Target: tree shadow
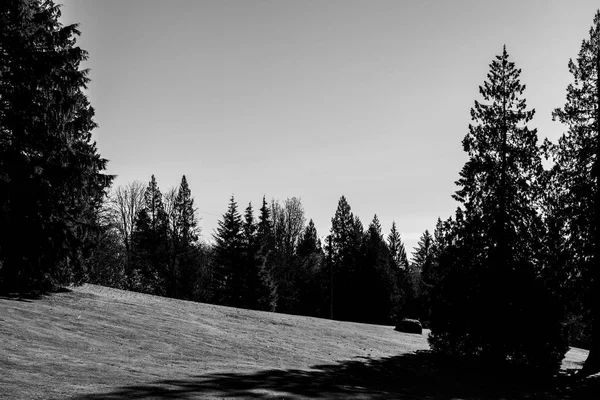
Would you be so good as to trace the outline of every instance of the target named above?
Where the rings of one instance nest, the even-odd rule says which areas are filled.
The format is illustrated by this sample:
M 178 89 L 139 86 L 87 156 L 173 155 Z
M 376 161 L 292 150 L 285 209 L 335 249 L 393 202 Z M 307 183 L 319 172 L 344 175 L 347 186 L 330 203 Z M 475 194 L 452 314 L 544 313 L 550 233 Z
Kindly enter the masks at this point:
M 71 289 L 64 287 L 60 287 L 53 290 L 45 291 L 31 291 L 23 293 L 12 291 L 5 288 L 0 287 L 0 300 L 7 300 L 25 302 L 31 302 L 35 300 L 40 300 L 46 297 L 56 293 L 70 293 L 73 291 Z
M 592 378 L 577 382 L 567 373 L 549 381 L 528 382 L 518 377 L 485 373 L 475 366 L 458 368 L 447 363 L 442 362 L 428 351 L 419 351 L 381 359 L 361 358 L 344 361 L 338 364 L 313 366 L 310 370 L 268 370 L 251 373 L 215 373 L 182 379 L 159 380 L 145 385 L 124 386 L 108 393 L 88 394 L 75 397 L 76 400 L 164 399 L 184 399 L 214 397 L 219 398 L 241 398 L 330 399 L 334 398 L 353 399 L 528 399 L 534 398 L 575 399 L 598 399 L 600 379 Z

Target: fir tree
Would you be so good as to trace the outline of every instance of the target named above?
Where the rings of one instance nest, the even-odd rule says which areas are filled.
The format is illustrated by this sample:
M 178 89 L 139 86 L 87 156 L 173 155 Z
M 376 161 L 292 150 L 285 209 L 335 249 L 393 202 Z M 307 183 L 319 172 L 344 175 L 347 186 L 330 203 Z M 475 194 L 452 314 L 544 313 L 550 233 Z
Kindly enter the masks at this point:
M 583 303 L 583 308 L 592 310 L 593 329 L 591 349 L 583 369 L 583 374 L 593 374 L 600 371 L 600 194 L 600 10 L 597 10 L 589 35 L 583 42 L 576 60 L 570 60 L 568 66 L 574 80 L 567 88 L 567 98 L 564 107 L 554 110 L 553 117 L 568 126 L 568 131 L 560 138 L 557 146 L 550 146 L 555 163 L 552 189 L 556 198 L 553 208 L 556 212 L 551 216 L 559 233 L 564 253 L 555 258 L 569 259 L 567 263 L 553 268 L 560 267 L 566 276 L 572 276 L 575 281 L 570 287 L 574 293 L 585 293 L 587 298 Z
M 168 239 L 169 225 L 168 218 L 163 206 L 162 195 L 153 174 L 144 194 L 144 204 L 137 217 L 133 235 L 135 268 L 140 272 L 143 281 L 137 290 L 148 291 L 155 294 L 162 294 L 172 295 L 171 277 Z
M 222 220 L 218 222 L 218 228 L 214 235 L 215 243 L 215 263 L 214 267 L 215 287 L 214 291 L 217 302 L 220 304 L 232 306 L 239 306 L 242 304 L 243 282 L 244 278 L 243 271 L 243 233 L 242 218 L 237 209 L 237 204 L 232 194 L 227 212 L 223 215 Z
M 49 288 L 85 278 L 86 273 L 82 250 L 96 228 L 95 217 L 113 177 L 102 174 L 108 162 L 99 155 L 91 132 L 97 126 L 93 120 L 94 112 L 84 91 L 89 81 L 88 70 L 80 69 L 81 63 L 87 59 L 87 52 L 75 45 L 80 33 L 75 25 L 63 26 L 59 21 L 61 8 L 52 1 L 7 0 L 0 3 L 0 227 L 0 289 L 23 292 Z
M 183 174 L 175 199 L 173 209 L 173 229 L 174 257 L 170 279 L 172 283 L 171 290 L 173 296 L 179 298 L 191 299 L 194 291 L 194 283 L 197 279 L 198 247 L 198 224 L 194 202 L 186 177 Z
M 397 269 L 406 270 L 408 267 L 408 261 L 406 252 L 404 244 L 401 239 L 401 236 L 396 226 L 395 221 L 393 221 L 391 229 L 389 234 L 387 238 L 387 243 L 389 251 Z
M 271 274 L 271 269 L 274 259 L 274 249 L 273 226 L 270 208 L 264 195 L 256 229 L 257 252 L 256 256 L 257 264 L 260 280 L 260 284 L 257 296 L 257 308 L 264 310 L 273 310 L 275 306 L 276 301 L 273 297 L 275 290 L 275 284 Z
M 453 285 L 444 284 L 440 301 L 433 302 L 444 310 L 432 311 L 432 334 L 429 342 L 436 351 L 477 357 L 495 367 L 517 365 L 539 373 L 554 373 L 567 348 L 561 330 L 562 317 L 539 276 L 541 259 L 540 246 L 541 220 L 537 207 L 540 192 L 541 162 L 536 130 L 527 127 L 534 115 L 534 110 L 529 110 L 523 95 L 525 88 L 519 81 L 520 72 L 505 49 L 491 64 L 487 79 L 479 90 L 484 102 L 476 101 L 471 111 L 472 123 L 462 145 L 470 157 L 460 173 L 459 186 L 454 198 L 464 206 L 463 229 L 460 234 L 465 247 L 459 252 L 463 265 L 459 280 L 454 276 L 447 278 Z M 505 323 L 510 319 L 512 326 L 532 326 L 532 329 L 516 331 Z

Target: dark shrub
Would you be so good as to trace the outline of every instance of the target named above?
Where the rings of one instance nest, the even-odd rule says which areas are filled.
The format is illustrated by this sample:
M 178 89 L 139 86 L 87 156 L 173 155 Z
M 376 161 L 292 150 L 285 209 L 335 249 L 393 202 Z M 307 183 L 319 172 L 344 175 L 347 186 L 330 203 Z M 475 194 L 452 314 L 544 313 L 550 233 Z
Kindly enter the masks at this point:
M 407 333 L 422 334 L 422 327 L 421 323 L 417 320 L 411 319 L 404 319 L 397 323 L 395 330 L 401 332 Z

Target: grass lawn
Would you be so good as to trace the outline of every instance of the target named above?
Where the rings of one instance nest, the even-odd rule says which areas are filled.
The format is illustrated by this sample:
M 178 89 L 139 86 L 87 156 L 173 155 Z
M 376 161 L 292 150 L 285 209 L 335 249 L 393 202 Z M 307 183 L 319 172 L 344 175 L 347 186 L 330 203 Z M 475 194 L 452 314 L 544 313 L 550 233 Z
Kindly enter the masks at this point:
M 34 300 L 0 299 L 0 399 L 138 399 L 251 398 L 438 399 L 600 398 L 598 378 L 592 377 L 578 384 L 563 378 L 549 384 L 525 386 L 502 379 L 481 375 L 475 366 L 469 371 L 439 366 L 428 352 L 426 335 L 402 334 L 387 326 L 361 324 L 238 309 L 169 299 L 91 285 L 83 286 Z M 565 370 L 579 369 L 588 352 L 572 348 L 562 365 Z

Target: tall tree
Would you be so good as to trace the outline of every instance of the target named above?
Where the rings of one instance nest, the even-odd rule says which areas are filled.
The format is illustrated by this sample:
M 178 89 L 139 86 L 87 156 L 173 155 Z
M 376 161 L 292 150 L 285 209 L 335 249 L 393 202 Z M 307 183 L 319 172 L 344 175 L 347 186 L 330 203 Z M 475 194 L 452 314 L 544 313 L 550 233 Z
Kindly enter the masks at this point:
M 194 289 L 193 285 L 197 278 L 198 246 L 199 229 L 194 204 L 194 200 L 185 175 L 183 175 L 175 197 L 172 214 L 173 223 L 172 221 L 173 250 L 174 254 L 171 271 L 170 278 L 174 285 L 172 288 L 172 293 L 175 297 L 188 299 L 192 298 Z
M 170 270 L 170 264 L 168 236 L 168 218 L 164 208 L 162 194 L 153 174 L 144 194 L 144 203 L 142 208 L 138 213 L 133 237 L 134 251 L 134 267 L 139 273 L 142 279 L 137 290 L 148 291 L 155 294 L 165 294 L 165 283 L 169 282 Z
M 397 268 L 384 240 L 378 215 L 374 215 L 364 236 L 363 241 L 360 267 L 357 272 L 356 296 L 359 300 L 354 316 L 361 321 L 375 323 L 389 323 L 394 322 L 398 316 L 401 298 L 399 283 L 399 276 L 402 271 Z
M 7 0 L 0 3 L 0 227 L 0 289 L 25 292 L 71 281 L 82 275 L 85 268 L 81 251 L 88 233 L 95 228 L 94 216 L 101 205 L 104 193 L 113 178 L 102 173 L 108 162 L 100 156 L 92 137 L 94 111 L 84 92 L 89 81 L 88 70 L 80 69 L 80 64 L 87 59 L 87 52 L 75 45 L 80 34 L 76 25 L 63 26 L 59 21 L 61 8 L 52 1 Z
M 145 186 L 139 181 L 134 181 L 126 185 L 117 187 L 112 193 L 110 197 L 110 202 L 111 210 L 114 215 L 114 222 L 119 232 L 128 255 L 131 250 L 131 239 L 135 224 L 135 220 L 139 211 L 143 207 Z
M 273 296 L 276 290 L 275 283 L 270 273 L 274 260 L 274 249 L 275 247 L 273 235 L 273 224 L 271 216 L 271 210 L 266 200 L 266 196 L 263 196 L 260 212 L 256 229 L 257 252 L 256 256 L 260 279 L 260 283 L 257 303 L 257 307 L 262 310 L 275 310 L 276 302 Z
M 243 303 L 242 293 L 243 279 L 243 227 L 242 218 L 237 209 L 237 204 L 232 194 L 227 212 L 223 215 L 222 219 L 218 223 L 218 227 L 214 235 L 215 243 L 214 275 L 215 279 L 215 298 L 218 303 L 230 306 L 239 306 Z
M 336 320 L 353 320 L 359 305 L 359 301 L 356 295 L 360 289 L 360 280 L 358 271 L 360 266 L 364 229 L 360 219 L 352 213 L 351 208 L 345 197 L 341 196 L 334 216 L 332 220 L 328 250 L 332 271 L 333 315 Z
M 389 234 L 387 238 L 387 243 L 389 251 L 395 264 L 398 269 L 406 270 L 408 267 L 408 261 L 406 251 L 404 244 L 401 239 L 401 236 L 396 226 L 395 221 L 393 221 L 391 229 Z
M 554 110 L 553 117 L 568 126 L 568 131 L 561 137 L 552 152 L 556 163 L 554 171 L 559 188 L 557 195 L 562 220 L 558 223 L 568 233 L 564 235 L 564 244 L 574 270 L 566 273 L 580 282 L 575 288 L 588 294 L 587 307 L 591 308 L 593 321 L 592 344 L 589 355 L 582 370 L 582 374 L 592 374 L 600 371 L 600 189 L 600 9 L 595 15 L 589 35 L 583 42 L 576 60 L 570 60 L 568 66 L 574 80 L 567 88 L 567 98 L 564 107 Z
M 528 110 L 524 94 L 525 87 L 519 80 L 520 73 L 504 48 L 501 54 L 492 61 L 487 79 L 479 89 L 483 102 L 476 101 L 471 111 L 472 123 L 462 145 L 470 157 L 461 171 L 455 198 L 464 206 L 465 232 L 463 236 L 472 238 L 467 254 L 470 261 L 464 263 L 464 283 L 447 287 L 448 304 L 468 304 L 469 308 L 447 308 L 444 313 L 432 311 L 432 334 L 429 341 L 435 349 L 444 352 L 462 352 L 462 355 L 479 357 L 493 366 L 518 365 L 540 372 L 555 373 L 566 350 L 566 346 L 561 330 L 562 318 L 539 277 L 541 254 L 540 255 L 541 220 L 536 206 L 539 195 L 539 180 L 542 170 L 540 153 L 537 143 L 537 132 L 527 127 L 534 115 L 534 110 Z M 535 320 L 534 329 L 516 331 L 505 324 L 508 319 L 518 326 L 531 325 Z M 450 320 L 470 312 L 472 317 L 470 322 L 463 318 L 465 327 Z M 469 299 L 461 303 L 453 298 Z M 443 319 L 435 320 L 434 315 Z
M 244 275 L 243 294 L 243 307 L 254 309 L 259 308 L 259 303 L 260 297 L 263 291 L 260 271 L 259 266 L 259 261 L 257 254 L 259 250 L 259 244 L 257 234 L 258 227 L 254 218 L 254 211 L 251 203 L 249 203 L 245 211 L 242 230 L 243 244 L 243 271 Z
M 414 250 L 412 258 L 413 268 L 415 268 L 421 280 L 427 280 L 427 278 L 430 274 L 430 271 L 434 262 L 433 245 L 433 238 L 429 231 L 427 229 L 421 236 Z
M 274 286 L 273 298 L 274 310 L 282 312 L 293 312 L 295 305 L 298 301 L 298 290 L 294 267 L 297 263 L 297 257 L 296 253 L 297 247 L 304 229 L 305 221 L 304 209 L 299 198 L 293 197 L 285 200 L 282 204 L 273 200 L 271 204 L 271 213 L 273 220 L 273 233 L 274 247 L 273 262 L 270 268 L 270 273 Z

